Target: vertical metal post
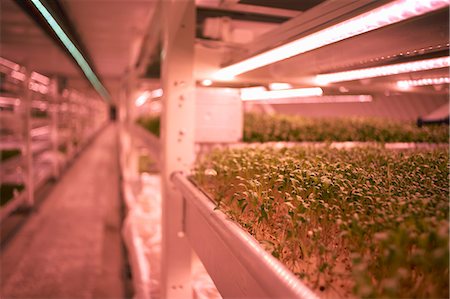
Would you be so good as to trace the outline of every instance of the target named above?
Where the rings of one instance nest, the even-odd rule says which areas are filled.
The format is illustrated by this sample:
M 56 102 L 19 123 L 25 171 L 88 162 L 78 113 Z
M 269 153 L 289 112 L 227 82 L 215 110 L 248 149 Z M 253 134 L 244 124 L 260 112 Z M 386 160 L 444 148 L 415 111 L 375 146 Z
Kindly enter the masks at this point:
M 26 77 L 23 83 L 23 115 L 22 115 L 24 122 L 22 135 L 23 137 L 23 145 L 22 143 L 23 151 L 22 150 L 23 155 L 25 167 L 25 178 L 26 200 L 25 205 L 29 207 L 33 206 L 34 202 L 34 179 L 33 156 L 32 148 L 31 129 L 32 129 L 31 118 L 32 92 L 29 86 L 31 78 L 31 72 L 26 68 Z
M 136 77 L 132 69 L 127 75 L 126 86 L 127 87 L 126 94 L 127 99 L 125 103 L 126 103 L 126 107 L 125 126 L 127 136 L 128 146 L 126 153 L 126 169 L 127 177 L 135 179 L 136 173 L 136 164 L 135 160 L 136 158 L 133 152 L 134 148 L 133 144 L 133 140 L 130 136 L 130 127 L 134 121 L 132 112 L 134 108 L 134 101 L 133 97 L 134 93 L 134 89 L 136 85 Z
M 52 160 L 52 175 L 55 179 L 59 177 L 59 152 L 58 150 L 59 146 L 58 125 L 59 119 L 58 121 L 59 104 L 60 100 L 58 92 L 58 86 L 56 78 L 52 78 L 49 88 L 49 110 L 51 123 L 50 126 L 50 135 L 53 159 Z
M 184 299 L 192 298 L 191 275 L 191 258 L 192 252 L 183 228 L 183 199 L 170 180 L 170 175 L 176 171 L 188 171 L 194 159 L 195 84 L 193 77 L 194 43 L 195 35 L 195 0 L 180 1 L 172 0 L 162 0 L 163 13 L 162 17 L 163 27 L 162 84 L 164 93 L 163 97 L 162 130 L 162 193 L 163 197 L 162 206 L 162 271 L 161 284 L 162 298 Z

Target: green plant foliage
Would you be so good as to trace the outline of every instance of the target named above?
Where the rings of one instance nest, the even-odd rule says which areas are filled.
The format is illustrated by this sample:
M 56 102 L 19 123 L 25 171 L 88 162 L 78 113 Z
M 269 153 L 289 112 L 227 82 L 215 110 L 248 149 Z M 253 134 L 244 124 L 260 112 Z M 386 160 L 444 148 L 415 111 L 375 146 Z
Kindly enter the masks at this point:
M 158 172 L 158 168 L 156 162 L 150 155 L 146 154 L 140 154 L 138 158 L 138 172 L 141 173 L 156 173 Z
M 244 119 L 244 131 L 243 138 L 245 142 L 289 141 L 366 141 L 389 142 L 414 142 L 449 143 L 449 127 L 445 125 L 428 126 L 420 128 L 416 126 L 413 122 L 402 122 L 390 120 L 373 118 L 306 118 L 298 116 L 276 115 L 271 115 L 251 113 L 246 113 Z
M 350 150 L 302 148 L 287 149 L 231 149 L 213 152 L 196 165 L 192 180 L 217 203 L 217 207 L 238 223 L 258 240 L 264 248 L 282 261 L 310 287 L 317 291 L 331 292 L 327 297 L 398 298 L 449 298 L 449 189 L 448 152 L 443 150 L 430 152 L 410 151 L 405 152 L 391 151 L 378 147 L 359 148 Z
M 158 116 L 150 116 L 146 117 L 142 117 L 138 118 L 136 122 L 143 127 L 153 134 L 158 137 L 160 136 L 160 117 Z
M 19 192 L 24 189 L 24 186 L 22 185 L 6 184 L 1 184 L 0 187 L 0 206 L 2 206 L 12 199 L 14 197 L 15 193 Z
M 9 159 L 15 156 L 20 155 L 20 150 L 16 149 L 12 149 L 14 150 L 4 150 L 0 151 L 0 161 L 4 161 Z

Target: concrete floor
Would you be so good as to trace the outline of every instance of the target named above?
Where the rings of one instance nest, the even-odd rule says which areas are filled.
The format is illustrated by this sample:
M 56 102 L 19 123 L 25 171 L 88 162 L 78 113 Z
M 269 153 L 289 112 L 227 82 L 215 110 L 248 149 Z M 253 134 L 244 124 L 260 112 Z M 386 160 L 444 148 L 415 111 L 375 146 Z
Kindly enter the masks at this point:
M 123 298 L 128 297 L 125 269 L 125 261 L 120 233 L 121 225 L 121 201 L 119 187 L 118 151 L 115 125 L 109 125 L 76 160 L 50 192 L 45 200 L 29 218 L 16 235 L 2 249 L 1 256 L 0 298 Z

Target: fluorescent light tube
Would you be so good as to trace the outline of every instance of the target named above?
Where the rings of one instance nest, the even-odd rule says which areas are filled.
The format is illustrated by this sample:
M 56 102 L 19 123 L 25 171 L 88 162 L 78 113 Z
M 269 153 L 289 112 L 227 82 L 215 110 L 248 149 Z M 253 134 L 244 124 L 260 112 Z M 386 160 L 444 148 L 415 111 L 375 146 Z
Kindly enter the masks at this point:
M 150 98 L 151 94 L 151 92 L 149 91 L 144 91 L 135 101 L 136 108 L 137 107 L 139 107 L 146 103 L 146 101 Z
M 324 85 L 331 83 L 369 78 L 399 74 L 440 68 L 448 67 L 450 64 L 450 57 L 443 57 L 439 58 L 436 58 L 411 62 L 395 64 L 377 67 L 353 70 L 349 71 L 316 75 L 315 82 L 320 85 Z
M 265 100 L 264 103 L 269 104 L 312 104 L 335 103 L 366 103 L 372 101 L 372 96 L 368 95 L 335 95 L 331 96 L 320 96 L 304 97 L 288 98 L 272 100 Z
M 12 71 L 11 72 L 11 77 L 17 80 L 21 81 L 25 81 L 26 77 L 27 76 L 23 73 L 19 71 L 14 70 Z
M 398 87 L 403 89 L 407 89 L 412 86 L 423 86 L 432 85 L 445 84 L 449 84 L 450 82 L 450 78 L 448 77 L 441 77 L 439 78 L 425 78 L 414 80 L 405 80 L 397 81 L 397 85 Z
M 275 83 L 269 83 L 269 89 L 272 90 L 280 90 L 291 89 L 292 87 L 293 86 L 288 83 L 273 82 Z
M 20 66 L 17 64 L 2 57 L 0 57 L 0 65 L 2 65 L 7 67 L 13 70 L 18 71 L 20 70 Z
M 230 80 L 235 76 L 294 56 L 361 34 L 389 25 L 396 23 L 418 16 L 443 8 L 450 4 L 450 0 L 397 0 L 340 23 L 307 36 L 298 39 L 244 60 L 233 64 L 221 69 L 214 74 L 214 78 L 218 80 Z
M 32 72 L 31 75 L 31 79 L 38 82 L 42 84 L 48 85 L 50 83 L 50 79 L 47 77 L 43 75 L 36 72 Z
M 241 101 L 254 101 L 269 100 L 291 98 L 302 97 L 317 96 L 321 96 L 323 93 L 322 89 L 318 87 L 312 88 L 304 88 L 284 90 L 267 91 L 263 88 L 245 88 L 241 89 Z
M 93 86 L 102 97 L 106 100 L 110 101 L 110 96 L 108 92 L 97 77 L 88 63 L 81 53 L 76 47 L 64 31 L 44 5 L 42 4 L 40 0 L 30 0 L 33 4 L 39 11 L 45 19 L 55 33 L 73 57 L 84 73 Z
M 163 94 L 163 90 L 161 88 L 151 91 L 151 94 L 152 98 L 157 98 L 162 97 Z
M 211 86 L 213 82 L 213 81 L 209 79 L 204 79 L 206 80 L 202 80 L 201 84 L 204 86 Z
M 135 101 L 135 105 L 138 107 L 142 106 L 144 104 L 151 98 L 158 98 L 162 96 L 163 95 L 163 91 L 161 88 L 150 91 L 144 91 Z

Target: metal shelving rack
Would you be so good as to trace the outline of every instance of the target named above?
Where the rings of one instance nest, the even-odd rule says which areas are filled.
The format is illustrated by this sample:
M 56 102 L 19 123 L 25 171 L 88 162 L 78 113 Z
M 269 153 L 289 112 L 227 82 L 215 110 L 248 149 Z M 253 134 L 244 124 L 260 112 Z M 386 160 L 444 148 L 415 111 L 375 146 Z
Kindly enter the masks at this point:
M 162 211 L 161 276 L 160 289 L 162 298 L 192 298 L 192 263 L 193 251 L 198 256 L 222 295 L 237 298 L 316 298 L 318 297 L 279 262 L 262 248 L 255 239 L 236 225 L 227 220 L 225 215 L 214 209 L 214 205 L 193 185 L 184 177 L 190 170 L 195 158 L 195 82 L 193 76 L 195 16 L 195 1 L 180 2 L 164 1 L 162 7 L 164 24 L 162 34 L 165 54 L 162 63 L 162 72 L 161 81 L 164 92 L 161 120 L 161 136 L 158 140 L 133 124 L 133 82 L 136 78 L 132 71 L 124 83 L 125 92 L 121 105 L 122 113 L 121 124 L 121 163 L 123 171 L 129 172 L 135 164 L 130 161 L 132 136 L 139 139 L 147 146 L 149 151 L 159 156 L 158 164 L 161 170 L 162 194 Z M 130 182 L 125 182 L 126 190 L 130 189 Z
M 49 78 L 6 59 L 0 58 L 1 89 L 0 94 L 0 118 L 1 122 L 0 149 L 3 154 L 16 154 L 12 157 L 2 159 L 0 167 L 0 182 L 4 190 L 8 189 L 11 196 L 5 199 L 0 209 L 0 221 L 20 207 L 33 208 L 36 191 L 42 187 L 50 178 L 57 179 L 64 168 L 76 155 L 105 123 L 107 119 L 107 105 L 103 102 L 94 98 L 87 97 L 79 92 L 66 90 L 59 92 L 56 78 Z

